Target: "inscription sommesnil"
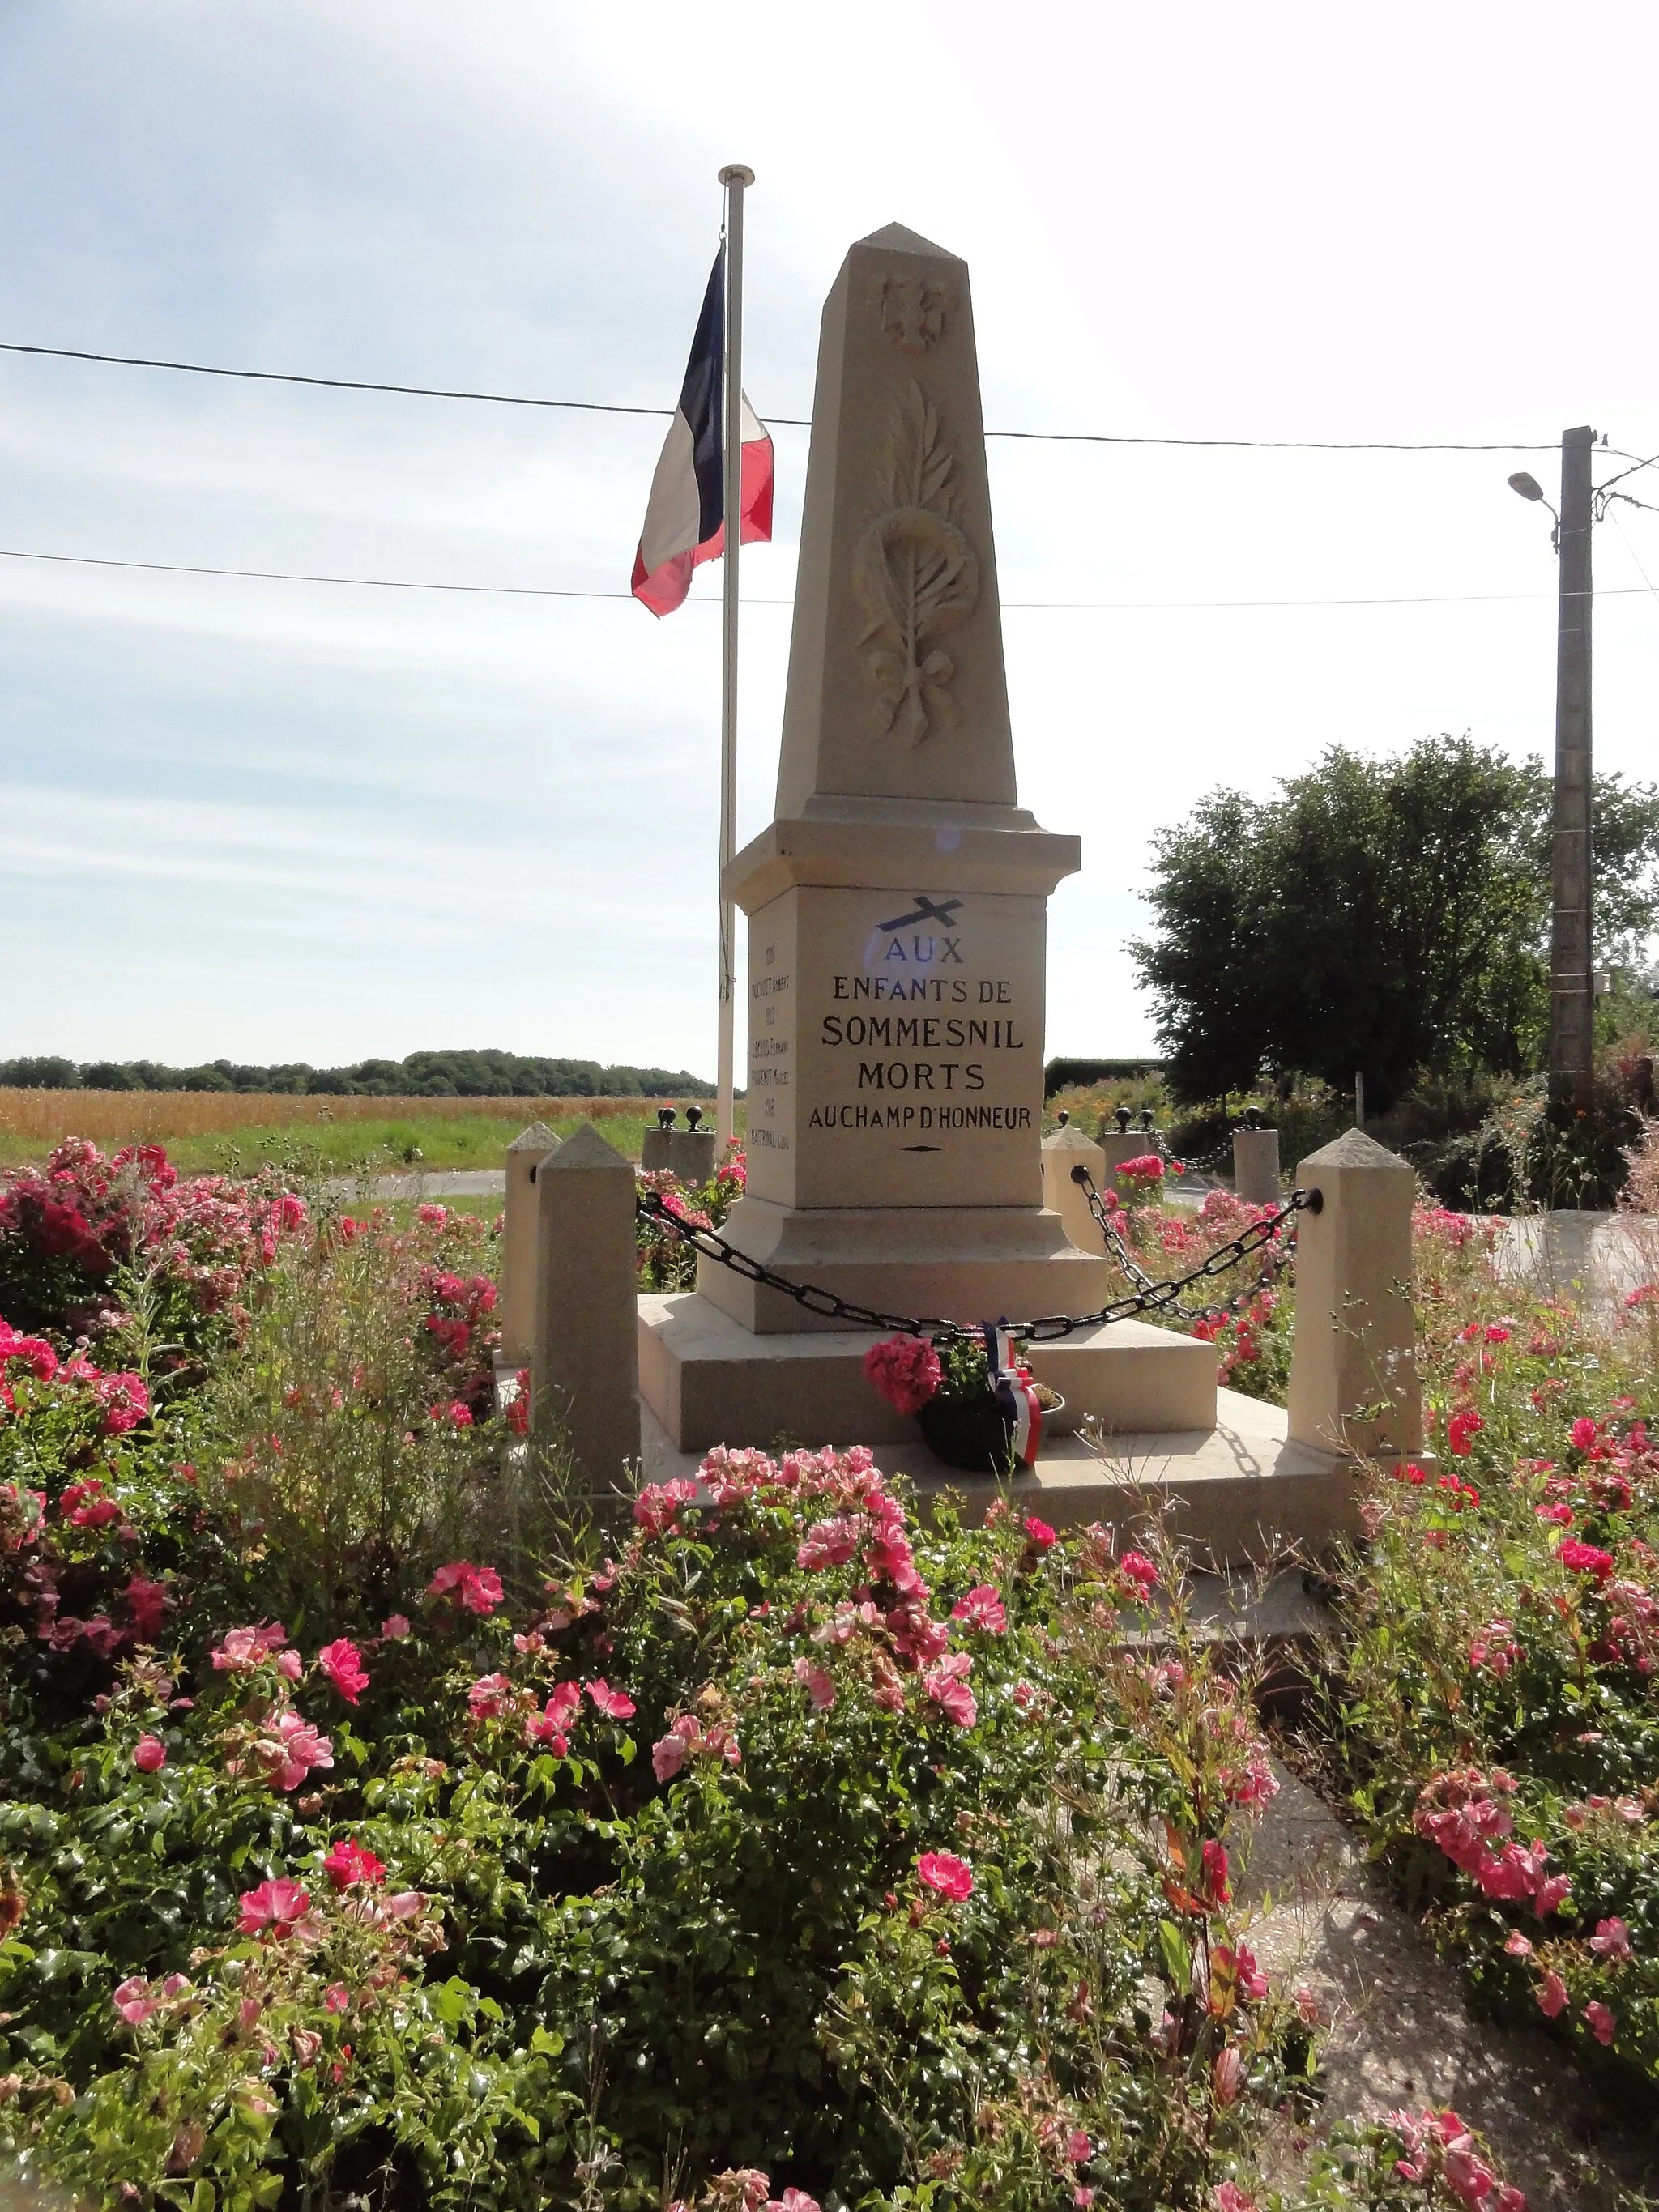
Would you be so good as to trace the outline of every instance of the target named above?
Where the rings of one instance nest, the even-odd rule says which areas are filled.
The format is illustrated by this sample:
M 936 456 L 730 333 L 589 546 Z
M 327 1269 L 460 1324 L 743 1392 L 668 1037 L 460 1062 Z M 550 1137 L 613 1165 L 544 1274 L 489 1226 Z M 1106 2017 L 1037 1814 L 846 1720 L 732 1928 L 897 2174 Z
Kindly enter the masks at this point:
M 750 929 L 749 1120 L 750 1190 L 797 1206 L 1026 1202 L 1041 1110 L 1042 901 L 937 893 L 896 897 L 890 890 L 800 889 L 755 916 Z

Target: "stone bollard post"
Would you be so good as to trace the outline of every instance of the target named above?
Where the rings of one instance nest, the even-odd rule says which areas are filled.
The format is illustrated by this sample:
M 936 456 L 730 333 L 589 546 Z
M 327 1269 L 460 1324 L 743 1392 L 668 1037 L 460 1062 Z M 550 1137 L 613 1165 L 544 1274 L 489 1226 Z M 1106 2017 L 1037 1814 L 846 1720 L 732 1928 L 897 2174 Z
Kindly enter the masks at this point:
M 1077 1165 L 1086 1167 L 1098 1190 L 1105 1185 L 1105 1157 L 1100 1146 L 1074 1125 L 1066 1124 L 1042 1141 L 1043 1206 L 1060 1215 L 1066 1235 L 1073 1245 L 1093 1255 L 1104 1255 L 1103 1236 L 1090 1211 L 1085 1190 L 1071 1178 Z
M 647 1127 L 642 1133 L 641 1166 L 647 1172 L 665 1171 L 672 1168 L 672 1151 L 675 1109 L 670 1106 L 658 1109 L 655 1127 Z
M 632 1165 L 586 1121 L 538 1167 L 536 1309 L 532 1370 L 533 1415 L 557 1421 L 567 1431 L 575 1467 L 594 1492 L 629 1488 L 641 1449 L 638 1400 L 635 1178 Z
M 1240 1199 L 1256 1205 L 1278 1205 L 1281 1200 L 1279 1130 L 1252 1122 L 1234 1131 L 1232 1139 L 1235 1194 Z
M 1296 1240 L 1297 1312 L 1288 1397 L 1289 1438 L 1323 1452 L 1389 1460 L 1421 1456 L 1422 1413 L 1412 1302 L 1412 1218 L 1417 1177 L 1409 1165 L 1359 1130 L 1352 1129 L 1299 1163 L 1297 1187 L 1322 1193 L 1320 1210 L 1298 1213 Z
M 671 1133 L 668 1164 L 684 1188 L 698 1189 L 713 1176 L 716 1159 L 717 1131 L 700 1127 L 701 1109 L 694 1107 L 687 1109 L 688 1129 Z
M 1158 1149 L 1154 1135 L 1146 1128 L 1132 1129 L 1132 1113 L 1127 1107 L 1115 1109 L 1111 1124 L 1103 1120 L 1098 1139 L 1105 1173 L 1115 1177 L 1116 1170 L 1127 1160 L 1142 1158 Z
M 501 1345 L 498 1357 L 498 1365 L 516 1370 L 529 1363 L 534 1335 L 536 1283 L 537 1206 L 534 1170 L 540 1159 L 559 1148 L 560 1139 L 545 1123 L 538 1121 L 526 1127 L 507 1148 L 500 1304 Z

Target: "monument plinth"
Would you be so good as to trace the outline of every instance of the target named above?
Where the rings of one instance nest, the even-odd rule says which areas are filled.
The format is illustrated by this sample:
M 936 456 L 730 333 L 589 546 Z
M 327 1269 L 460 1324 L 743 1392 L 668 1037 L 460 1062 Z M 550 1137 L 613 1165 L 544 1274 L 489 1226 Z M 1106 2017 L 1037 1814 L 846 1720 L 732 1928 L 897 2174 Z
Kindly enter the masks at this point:
M 960 1321 L 1084 1313 L 1103 1307 L 1124 1285 L 1103 1256 L 1078 1249 L 1043 1198 L 1041 1146 L 1048 895 L 1082 863 L 1079 840 L 1045 831 L 1018 801 L 969 285 L 965 263 L 896 224 L 851 248 L 823 311 L 775 819 L 727 867 L 725 889 L 748 916 L 748 1188 L 722 1232 L 738 1249 L 780 1273 L 888 1313 Z M 727 1443 L 763 1443 L 792 1421 L 780 1407 L 844 1407 L 845 1443 L 869 1435 L 884 1409 L 864 1380 L 844 1325 L 700 1259 L 696 1296 L 643 1302 L 641 1376 L 652 1406 L 675 1437 L 716 1423 Z M 1073 1371 L 1085 1412 L 1112 1423 L 1103 1376 L 1127 1338 L 1109 1329 L 1044 1354 Z M 1202 1346 L 1135 1329 L 1136 1357 L 1170 1352 L 1193 1417 L 1194 1378 L 1213 1409 L 1213 1357 Z

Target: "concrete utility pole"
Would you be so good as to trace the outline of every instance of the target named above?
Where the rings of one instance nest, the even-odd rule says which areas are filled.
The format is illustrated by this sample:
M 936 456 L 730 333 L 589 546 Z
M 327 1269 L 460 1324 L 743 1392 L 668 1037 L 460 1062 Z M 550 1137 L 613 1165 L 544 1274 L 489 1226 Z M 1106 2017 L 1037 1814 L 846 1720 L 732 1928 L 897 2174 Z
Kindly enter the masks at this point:
M 1559 589 L 1557 702 L 1553 828 L 1553 906 L 1549 1062 L 1552 1094 L 1584 1101 L 1592 1079 L 1593 1030 L 1591 838 L 1592 717 L 1591 714 L 1592 516 L 1591 458 L 1595 433 L 1586 426 L 1563 432 Z

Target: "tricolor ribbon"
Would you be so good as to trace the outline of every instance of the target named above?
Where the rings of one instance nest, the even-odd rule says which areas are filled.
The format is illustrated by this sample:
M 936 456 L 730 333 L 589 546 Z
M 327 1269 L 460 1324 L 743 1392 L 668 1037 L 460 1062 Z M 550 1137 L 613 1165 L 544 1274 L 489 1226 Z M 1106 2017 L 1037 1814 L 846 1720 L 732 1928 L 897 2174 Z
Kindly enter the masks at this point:
M 1035 1465 L 1042 1443 L 1042 1411 L 1030 1370 L 1015 1358 L 1012 1336 L 1004 1316 L 1000 1322 L 985 1322 L 981 1324 L 993 1395 L 1012 1431 L 1013 1455 L 1018 1464 L 1028 1468 Z

